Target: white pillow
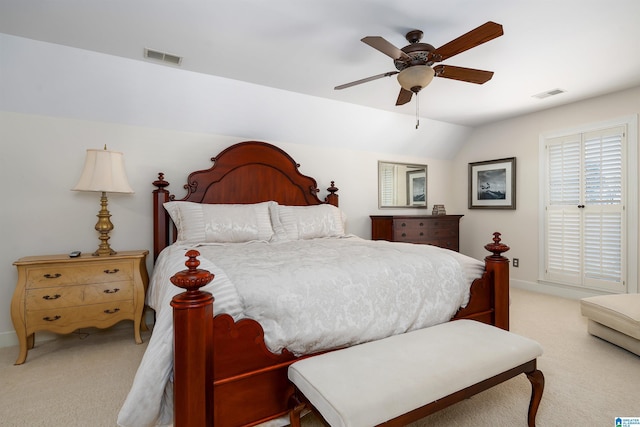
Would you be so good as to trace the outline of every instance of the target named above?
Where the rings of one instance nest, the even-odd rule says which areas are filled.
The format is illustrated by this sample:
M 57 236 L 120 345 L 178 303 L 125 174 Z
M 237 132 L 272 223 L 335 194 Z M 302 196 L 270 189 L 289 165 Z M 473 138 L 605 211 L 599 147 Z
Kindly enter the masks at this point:
M 345 235 L 345 231 L 342 212 L 336 207 L 329 204 L 325 204 L 306 206 L 287 206 L 275 204 L 271 206 L 272 218 L 272 225 L 275 233 L 274 240 L 290 240 L 309 239 L 327 237 L 337 237 Z
M 234 243 L 258 240 L 270 240 L 273 235 L 273 229 L 271 225 L 269 210 L 269 204 L 275 202 L 265 202 L 254 204 L 204 204 L 189 202 L 174 201 L 164 203 L 164 207 L 169 213 L 178 230 L 177 243 Z

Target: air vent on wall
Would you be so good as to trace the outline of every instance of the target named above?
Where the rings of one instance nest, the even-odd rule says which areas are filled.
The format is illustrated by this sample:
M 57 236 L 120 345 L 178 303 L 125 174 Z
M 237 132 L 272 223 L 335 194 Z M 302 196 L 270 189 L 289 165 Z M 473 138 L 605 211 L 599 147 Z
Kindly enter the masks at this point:
M 144 57 L 161 61 L 175 65 L 181 65 L 182 57 L 175 55 L 155 50 L 144 48 Z
M 539 99 L 543 99 L 548 97 L 557 95 L 566 92 L 565 90 L 557 88 L 558 89 L 555 89 L 544 92 L 534 95 L 532 96 Z

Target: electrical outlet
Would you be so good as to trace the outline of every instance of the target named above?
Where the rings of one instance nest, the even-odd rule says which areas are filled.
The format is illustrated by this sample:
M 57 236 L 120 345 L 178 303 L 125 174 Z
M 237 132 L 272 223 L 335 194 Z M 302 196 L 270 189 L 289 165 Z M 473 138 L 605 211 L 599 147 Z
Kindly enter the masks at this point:
M 513 258 L 512 263 L 513 267 L 518 268 L 519 266 L 519 258 Z

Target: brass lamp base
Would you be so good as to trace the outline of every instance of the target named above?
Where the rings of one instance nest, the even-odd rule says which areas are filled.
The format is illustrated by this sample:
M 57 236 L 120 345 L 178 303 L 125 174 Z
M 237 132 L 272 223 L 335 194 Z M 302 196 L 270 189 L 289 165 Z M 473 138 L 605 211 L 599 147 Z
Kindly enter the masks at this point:
M 107 208 L 108 202 L 106 192 L 102 192 L 101 201 L 101 208 L 97 216 L 98 218 L 95 228 L 100 234 L 99 238 L 101 242 L 97 250 L 91 255 L 96 256 L 107 256 L 116 254 L 117 252 L 111 248 L 108 242 L 110 238 L 109 233 L 114 227 L 110 219 L 111 216 Z

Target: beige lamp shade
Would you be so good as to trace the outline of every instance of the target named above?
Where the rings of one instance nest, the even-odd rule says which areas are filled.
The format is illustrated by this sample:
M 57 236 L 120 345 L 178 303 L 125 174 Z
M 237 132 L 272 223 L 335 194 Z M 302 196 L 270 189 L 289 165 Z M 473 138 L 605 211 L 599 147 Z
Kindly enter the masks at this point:
M 123 154 L 120 152 L 106 150 L 92 149 L 87 149 L 86 157 L 84 167 L 79 181 L 72 190 L 77 191 L 90 191 L 120 193 L 134 193 L 128 182 L 124 166 Z
M 397 76 L 398 81 L 403 89 L 416 93 L 429 84 L 434 79 L 434 71 L 430 66 L 424 65 L 415 65 L 404 69 Z

